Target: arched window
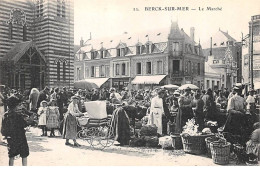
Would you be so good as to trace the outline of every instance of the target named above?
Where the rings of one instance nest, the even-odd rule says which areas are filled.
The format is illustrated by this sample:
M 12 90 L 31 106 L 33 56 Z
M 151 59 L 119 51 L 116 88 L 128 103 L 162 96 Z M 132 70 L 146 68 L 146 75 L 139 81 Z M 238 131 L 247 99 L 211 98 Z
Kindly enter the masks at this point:
M 60 61 L 58 61 L 57 64 L 57 81 L 60 81 Z
M 26 41 L 27 40 L 27 36 L 26 38 L 27 34 L 27 29 L 26 25 L 23 25 L 23 41 Z

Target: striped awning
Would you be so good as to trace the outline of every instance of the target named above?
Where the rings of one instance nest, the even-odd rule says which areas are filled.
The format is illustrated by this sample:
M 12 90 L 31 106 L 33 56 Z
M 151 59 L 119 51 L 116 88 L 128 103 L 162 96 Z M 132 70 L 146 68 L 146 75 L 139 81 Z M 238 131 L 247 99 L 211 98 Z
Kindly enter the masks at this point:
M 136 76 L 131 83 L 134 84 L 158 84 L 167 76 L 165 75 L 153 75 L 151 76 Z

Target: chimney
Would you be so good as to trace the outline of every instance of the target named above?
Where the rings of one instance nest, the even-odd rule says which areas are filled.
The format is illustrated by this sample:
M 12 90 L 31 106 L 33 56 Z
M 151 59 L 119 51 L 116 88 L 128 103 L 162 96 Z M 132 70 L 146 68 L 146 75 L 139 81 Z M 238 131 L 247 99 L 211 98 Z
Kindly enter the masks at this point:
M 190 29 L 190 37 L 192 40 L 193 41 L 194 41 L 194 37 L 195 29 L 196 28 L 192 27 Z
M 80 47 L 83 47 L 84 45 L 84 41 L 82 37 L 81 38 L 80 43 Z

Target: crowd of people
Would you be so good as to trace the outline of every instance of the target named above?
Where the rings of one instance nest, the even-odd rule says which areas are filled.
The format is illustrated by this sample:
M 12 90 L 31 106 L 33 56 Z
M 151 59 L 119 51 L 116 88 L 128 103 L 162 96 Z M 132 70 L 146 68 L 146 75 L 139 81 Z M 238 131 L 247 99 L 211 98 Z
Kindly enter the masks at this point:
M 10 165 L 12 165 L 14 156 L 20 154 L 23 159 L 24 164 L 26 164 L 26 158 L 29 154 L 28 146 L 26 140 L 24 129 L 25 126 L 24 117 L 32 117 L 37 120 L 37 126 L 41 128 L 42 132 L 41 136 L 48 136 L 47 131 L 50 131 L 49 137 L 55 137 L 55 129 L 59 129 L 60 132 L 66 140 L 65 145 L 80 146 L 76 141 L 77 129 L 77 123 L 76 118 L 82 116 L 85 111 L 84 102 L 102 100 L 106 100 L 107 104 L 107 113 L 112 115 L 117 105 L 139 107 L 145 108 L 145 113 L 140 118 L 147 117 L 147 124 L 153 124 L 157 126 L 157 132 L 159 136 L 167 135 L 168 132 L 181 133 L 183 127 L 189 119 L 194 118 L 199 126 L 200 133 L 204 128 L 209 127 L 213 130 L 217 128 L 221 128 L 223 132 L 228 132 L 240 136 L 240 143 L 244 144 L 249 140 L 252 132 L 258 133 L 254 138 L 259 138 L 259 131 L 254 132 L 254 124 L 260 121 L 256 107 L 258 100 L 253 89 L 246 95 L 242 95 L 243 85 L 236 85 L 230 93 L 228 89 L 211 91 L 213 89 L 201 90 L 191 90 L 189 87 L 184 90 L 174 90 L 161 88 L 142 90 L 129 90 L 125 87 L 121 92 L 113 88 L 109 90 L 105 88 L 99 89 L 93 89 L 92 91 L 81 89 L 75 90 L 64 87 L 61 89 L 58 88 L 50 89 L 46 87 L 41 91 L 35 88 L 22 92 L 21 91 L 7 88 L 0 92 L 1 116 L 3 117 L 2 132 L 7 139 L 9 148 Z M 254 154 L 259 153 L 259 139 L 257 144 L 252 144 L 252 138 L 249 146 L 256 146 L 249 150 L 256 150 Z M 175 123 L 175 128 L 171 132 L 169 126 L 169 122 Z M 16 125 L 12 126 L 12 130 L 8 129 L 10 125 L 14 124 L 13 119 Z M 69 143 L 70 138 L 73 140 L 74 144 Z M 24 148 L 20 149 L 19 143 Z M 17 118 L 14 112 L 18 112 Z M 20 136 L 17 132 L 23 133 Z M 126 111 L 132 109 L 127 108 Z

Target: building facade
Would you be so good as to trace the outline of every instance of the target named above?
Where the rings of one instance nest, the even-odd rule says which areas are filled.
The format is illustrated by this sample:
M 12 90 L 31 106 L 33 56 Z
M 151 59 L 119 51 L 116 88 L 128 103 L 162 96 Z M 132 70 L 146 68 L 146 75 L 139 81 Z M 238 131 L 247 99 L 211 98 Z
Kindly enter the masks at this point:
M 207 64 L 216 72 L 217 72 L 222 75 L 221 79 L 222 78 L 220 85 L 213 88 L 226 88 L 230 89 L 237 83 L 241 83 L 243 79 L 242 74 L 242 45 L 240 42 L 236 42 L 236 40 L 229 35 L 228 32 L 224 32 L 219 29 L 219 31 L 213 36 L 212 37 L 211 41 L 206 42 L 203 46 L 206 46 L 203 50 L 203 52 L 206 57 Z
M 42 89 L 45 86 L 53 87 L 60 86 L 71 86 L 73 83 L 73 78 L 74 70 L 73 66 L 74 56 L 74 18 L 73 1 L 69 0 L 35 0 L 16 0 L 12 1 L 4 0 L 0 0 L 0 9 L 1 13 L 0 22 L 1 35 L 0 36 L 0 59 L 2 60 L 1 65 L 1 83 L 7 85 L 12 88 L 17 88 L 28 89 L 35 87 Z M 31 61 L 27 63 L 22 63 L 23 59 L 25 59 L 29 56 L 29 60 L 34 57 L 43 58 L 41 64 L 32 64 Z M 8 63 L 10 65 L 14 64 L 16 66 L 16 70 L 11 68 L 7 70 Z M 41 77 L 38 80 L 30 85 L 31 82 L 34 81 L 35 77 Z M 13 58 L 13 52 L 21 53 Z M 26 64 L 28 71 L 22 71 Z M 9 76 L 11 73 L 14 77 Z M 29 52 L 34 52 L 37 54 L 31 53 Z M 26 78 L 20 78 L 24 76 Z
M 191 83 L 202 87 L 204 83 L 204 58 L 201 46 L 194 41 L 194 28 L 191 28 L 191 37 L 186 34 L 183 29 L 179 29 L 178 22 L 172 22 L 170 28 L 158 30 L 141 32 L 131 35 L 126 32 L 120 36 L 110 38 L 98 39 L 93 40 L 93 39 L 88 40 L 75 55 L 75 68 L 77 64 L 79 70 L 82 65 L 80 62 L 84 62 L 83 70 L 85 70 L 85 76 L 82 78 L 101 78 L 98 76 L 89 76 L 86 69 L 92 67 L 92 70 L 98 70 L 100 76 L 100 68 L 103 65 L 107 66 L 110 61 L 110 71 L 109 76 L 104 76 L 110 78 L 110 87 L 115 87 L 119 89 L 126 87 L 139 89 L 140 88 L 152 87 L 167 84 L 173 84 L 182 85 L 187 83 Z M 74 80 L 80 80 L 82 76 L 75 75 Z M 107 72 L 109 68 L 105 69 Z M 93 66 L 98 68 L 93 68 Z

